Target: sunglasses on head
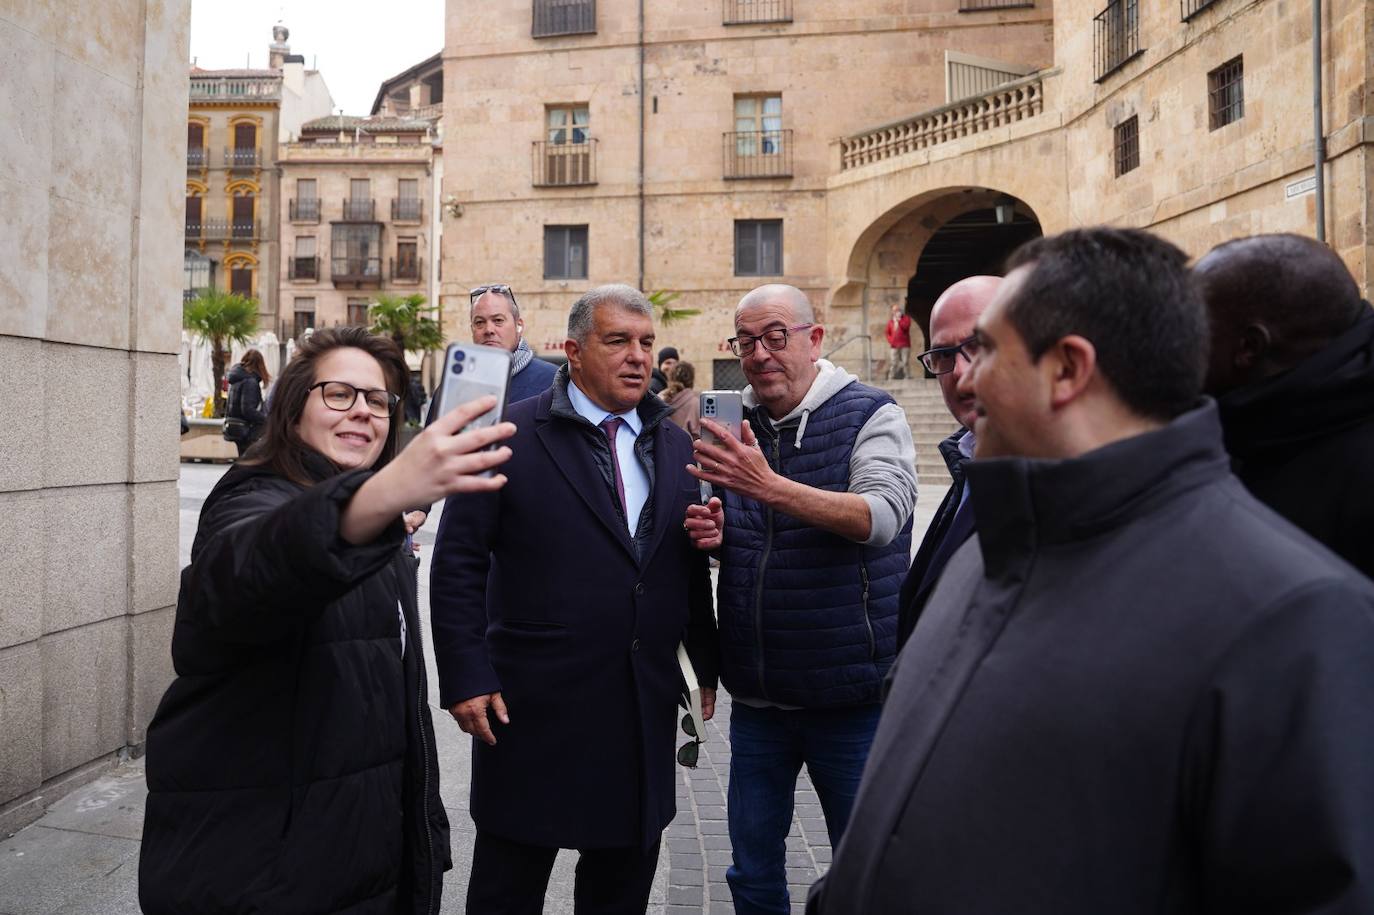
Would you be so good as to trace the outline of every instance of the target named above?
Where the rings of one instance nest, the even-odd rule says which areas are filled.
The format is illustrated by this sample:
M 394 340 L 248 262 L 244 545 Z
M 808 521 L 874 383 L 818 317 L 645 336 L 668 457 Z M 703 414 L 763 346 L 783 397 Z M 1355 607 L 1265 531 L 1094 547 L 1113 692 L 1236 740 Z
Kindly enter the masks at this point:
M 517 302 L 511 286 L 504 284 L 485 284 L 472 288 L 469 293 L 470 299 L 470 305 L 475 302 L 483 295 L 490 292 L 507 297 L 513 303 Z

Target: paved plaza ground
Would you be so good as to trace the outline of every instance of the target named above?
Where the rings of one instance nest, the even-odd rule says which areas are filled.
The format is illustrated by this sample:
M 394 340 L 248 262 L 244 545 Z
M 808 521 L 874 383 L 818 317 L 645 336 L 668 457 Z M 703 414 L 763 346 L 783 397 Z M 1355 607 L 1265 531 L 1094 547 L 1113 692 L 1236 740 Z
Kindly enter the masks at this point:
M 14 835 L 0 840 L 0 915 L 132 915 L 137 912 L 137 864 L 146 790 L 142 760 L 129 760 L 79 790 L 52 800 L 44 817 Z M 730 752 L 727 740 L 730 699 L 723 692 L 696 770 L 679 769 L 676 819 L 667 830 L 649 911 L 661 915 L 734 912 L 723 874 L 731 859 L 725 820 L 725 801 Z M 452 825 L 454 869 L 446 875 L 442 913 L 463 913 L 474 828 L 467 810 L 470 784 L 470 740 L 437 705 L 434 712 L 441 769 L 441 791 Z M 792 831 L 787 840 L 787 865 L 795 912 L 801 912 L 806 888 L 828 867 L 831 853 L 817 797 L 804 772 L 798 784 Z M 201 504 L 227 467 L 218 465 L 182 464 L 180 483 L 180 564 L 187 564 Z M 545 913 L 571 913 L 575 853 L 560 853 L 549 888 Z M 428 607 L 428 560 L 438 522 L 437 511 L 422 530 L 421 607 Z M 916 520 L 916 530 L 923 530 L 939 494 L 927 495 Z M 432 703 L 437 699 L 437 680 L 426 634 Z

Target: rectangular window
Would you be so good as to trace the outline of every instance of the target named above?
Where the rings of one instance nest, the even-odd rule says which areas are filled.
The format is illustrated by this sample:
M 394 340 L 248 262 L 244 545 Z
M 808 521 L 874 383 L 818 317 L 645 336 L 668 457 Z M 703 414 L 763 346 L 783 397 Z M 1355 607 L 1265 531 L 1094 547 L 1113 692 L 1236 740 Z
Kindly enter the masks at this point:
M 1238 56 L 1208 73 L 1209 107 L 1209 130 L 1215 130 L 1241 119 L 1244 114 L 1243 69 L 1243 56 Z
M 736 96 L 734 104 L 735 127 L 738 154 L 742 156 L 749 155 L 772 155 L 780 151 L 780 136 L 782 129 L 782 95 L 750 95 L 746 96 Z
M 234 197 L 232 205 L 232 237 L 238 239 L 250 239 L 255 237 L 254 212 L 255 198 L 250 195 Z
M 252 298 L 253 280 L 253 269 L 249 267 L 235 267 L 230 270 L 230 293 Z
M 546 140 L 535 149 L 534 182 L 535 186 L 569 186 L 595 183 L 594 164 L 594 145 L 589 133 L 589 106 L 583 104 L 546 107 Z
M 549 145 L 585 144 L 589 136 L 589 107 L 585 105 L 572 105 L 570 106 L 550 106 L 545 110 Z
M 595 0 L 533 0 L 533 12 L 532 33 L 533 37 L 543 37 L 557 35 L 595 33 L 596 28 L 595 23 Z
M 306 179 L 302 178 L 297 180 L 296 185 L 296 195 L 298 200 L 313 200 L 317 199 L 317 183 L 316 179 Z
M 370 179 L 350 179 L 350 198 L 354 200 L 364 200 L 370 198 Z
M 348 325 L 365 326 L 369 324 L 368 316 L 369 300 L 365 298 L 347 298 L 347 321 Z
M 355 225 L 335 224 L 332 231 L 332 272 L 334 276 L 380 279 L 381 273 L 380 225 Z
M 253 124 L 239 123 L 234 126 L 233 135 L 234 145 L 229 155 L 231 167 L 250 167 L 258 165 L 257 134 L 257 126 Z
M 782 239 L 782 220 L 735 220 L 735 264 L 734 275 L 739 276 L 777 276 L 783 274 Z
M 188 137 L 187 160 L 189 166 L 204 166 L 208 164 L 206 157 L 206 151 L 204 147 L 204 125 L 197 123 L 188 123 Z
M 393 279 L 402 280 L 418 281 L 419 277 L 418 245 L 415 238 L 400 238 L 397 243 L 397 253 L 393 268 Z
M 1118 177 L 1139 167 L 1138 116 L 1133 116 L 1114 127 L 1114 155 L 1115 175 Z
M 420 221 L 422 212 L 419 194 L 418 179 L 404 179 L 398 179 L 397 197 L 392 204 L 392 220 L 413 222 Z
M 419 196 L 418 185 L 418 179 L 398 179 L 398 197 L 403 200 L 418 200 Z
M 1111 0 L 1107 7 L 1094 17 L 1095 82 L 1100 82 L 1140 54 L 1138 8 L 1138 0 Z
M 303 336 L 306 330 L 315 328 L 315 299 L 311 297 L 295 297 L 294 304 L 293 337 L 298 340 Z
M 723 25 L 752 23 L 785 22 L 792 22 L 792 0 L 724 0 Z
M 586 279 L 588 274 L 588 226 L 546 226 L 544 230 L 544 279 Z
M 201 234 L 201 229 L 203 222 L 203 198 L 195 196 L 186 196 L 185 223 L 185 233 L 187 238 L 198 238 Z
M 318 279 L 318 263 L 316 238 L 312 236 L 296 237 L 294 255 L 289 265 L 290 279 Z

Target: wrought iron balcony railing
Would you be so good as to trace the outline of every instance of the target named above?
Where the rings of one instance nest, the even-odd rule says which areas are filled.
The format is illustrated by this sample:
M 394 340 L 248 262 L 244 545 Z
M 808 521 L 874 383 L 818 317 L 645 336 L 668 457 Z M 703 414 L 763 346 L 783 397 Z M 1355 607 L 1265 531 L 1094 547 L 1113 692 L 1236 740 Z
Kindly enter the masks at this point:
M 537 187 L 554 187 L 592 185 L 596 183 L 596 139 L 589 138 L 585 143 L 557 144 L 537 140 L 533 145 L 533 185 Z
M 319 256 L 296 256 L 288 259 L 288 279 L 293 280 L 319 280 Z
M 261 166 L 262 162 L 261 150 L 257 148 L 241 147 L 226 147 L 224 151 L 224 161 L 227 168 L 256 168 Z
M 368 198 L 345 198 L 342 202 L 342 220 L 347 221 L 360 221 L 369 222 L 376 221 L 375 210 L 375 200 Z
M 1215 3 L 1217 0 L 1180 0 L 1180 12 L 1182 21 L 1188 21 Z
M 532 37 L 543 37 L 596 33 L 596 7 L 595 0 L 533 0 L 532 23 Z
M 391 203 L 391 220 L 401 222 L 422 222 L 423 208 L 421 198 L 392 198 Z
M 289 219 L 293 222 L 318 223 L 320 219 L 320 198 L 300 198 L 289 200 Z
M 423 275 L 421 258 L 416 257 L 412 258 L 390 258 L 390 276 L 393 281 L 404 282 L 419 282 Z
M 192 221 L 188 220 L 185 224 L 186 240 L 194 241 L 260 240 L 262 237 L 259 224 L 252 220 L 212 220 Z
M 1095 82 L 1100 82 L 1108 76 L 1142 53 L 1139 42 L 1138 0 L 1113 0 L 1106 8 L 1094 17 L 1094 38 Z
M 973 12 L 987 10 L 995 10 L 1025 8 L 1034 8 L 1034 0 L 960 0 L 959 12 Z
M 792 129 L 772 131 L 762 131 L 726 132 L 723 136 L 724 178 L 732 179 L 792 177 Z
M 758 23 L 772 23 L 791 22 L 793 18 L 792 11 L 792 0 L 723 0 L 723 8 L 722 24 L 727 25 Z
M 209 152 L 207 148 L 203 147 L 188 147 L 187 152 L 187 167 L 203 168 L 209 164 Z

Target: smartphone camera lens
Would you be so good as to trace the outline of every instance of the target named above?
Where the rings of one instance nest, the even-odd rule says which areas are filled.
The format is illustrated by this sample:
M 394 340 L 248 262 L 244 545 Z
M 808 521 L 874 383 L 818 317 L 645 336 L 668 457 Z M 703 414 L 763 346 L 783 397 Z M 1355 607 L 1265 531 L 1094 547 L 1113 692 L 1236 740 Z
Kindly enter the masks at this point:
M 452 366 L 451 372 L 456 375 L 462 373 L 464 368 L 463 364 L 460 362 L 455 362 Z
M 455 350 L 454 357 L 457 362 L 461 362 L 465 359 L 467 354 L 462 350 Z

